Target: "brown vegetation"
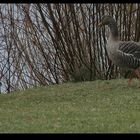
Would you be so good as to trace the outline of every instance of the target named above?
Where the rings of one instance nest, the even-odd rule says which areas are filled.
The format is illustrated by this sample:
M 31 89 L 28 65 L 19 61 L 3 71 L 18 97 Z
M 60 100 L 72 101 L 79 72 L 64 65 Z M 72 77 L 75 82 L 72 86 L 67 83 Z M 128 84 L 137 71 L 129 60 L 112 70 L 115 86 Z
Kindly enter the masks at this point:
M 140 4 L 0 4 L 0 39 L 1 43 L 0 50 L 0 76 L 4 91 L 9 92 L 21 89 L 25 89 L 33 86 L 54 84 L 58 84 L 67 81 L 81 81 L 101 79 L 110 79 L 124 76 L 125 72 L 112 64 L 108 58 L 106 50 L 106 45 L 107 35 L 104 28 L 100 30 L 97 26 L 102 16 L 106 14 L 111 15 L 115 18 L 117 22 L 121 40 L 129 40 L 140 41 Z

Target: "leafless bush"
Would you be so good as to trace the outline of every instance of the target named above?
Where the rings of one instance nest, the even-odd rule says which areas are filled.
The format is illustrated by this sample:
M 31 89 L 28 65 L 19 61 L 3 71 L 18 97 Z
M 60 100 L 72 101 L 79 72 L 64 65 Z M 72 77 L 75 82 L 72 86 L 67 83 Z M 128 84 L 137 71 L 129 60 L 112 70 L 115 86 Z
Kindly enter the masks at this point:
M 104 27 L 101 31 L 97 26 L 97 25 L 103 15 L 112 15 L 116 20 L 118 24 L 119 34 L 121 40 L 129 40 L 140 41 L 140 4 L 0 4 L 0 39 L 1 43 L 0 50 L 0 68 L 2 87 L 3 92 L 10 92 L 41 85 L 57 84 L 68 81 L 81 81 L 101 79 L 110 79 L 124 76 L 125 72 L 112 64 L 108 57 L 106 50 L 106 45 L 107 35 Z

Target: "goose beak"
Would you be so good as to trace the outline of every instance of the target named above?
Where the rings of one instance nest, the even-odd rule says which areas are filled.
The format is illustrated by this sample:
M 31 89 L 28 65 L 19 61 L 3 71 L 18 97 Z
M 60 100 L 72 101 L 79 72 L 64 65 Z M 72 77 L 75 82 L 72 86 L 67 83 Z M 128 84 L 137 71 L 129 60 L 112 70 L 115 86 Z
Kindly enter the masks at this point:
M 100 27 L 104 26 L 103 25 L 101 21 L 97 26 Z

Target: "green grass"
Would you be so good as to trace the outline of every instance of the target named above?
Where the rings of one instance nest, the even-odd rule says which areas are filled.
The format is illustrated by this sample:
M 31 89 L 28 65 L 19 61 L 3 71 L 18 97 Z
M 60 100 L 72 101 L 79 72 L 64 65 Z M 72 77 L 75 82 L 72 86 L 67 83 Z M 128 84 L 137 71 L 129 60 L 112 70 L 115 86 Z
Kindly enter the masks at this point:
M 67 83 L 59 85 L 54 85 L 46 87 L 40 87 L 24 91 L 11 94 L 0 94 L 0 132 L 2 133 L 6 132 L 31 133 L 39 132 L 48 133 L 55 133 L 53 132 L 62 133 L 94 133 L 103 132 L 108 133 L 115 132 L 113 133 L 128 132 L 140 132 L 140 88 L 138 88 L 139 84 L 140 84 L 137 80 L 133 80 L 133 85 L 130 87 L 127 86 L 127 80 L 121 79 L 116 80 L 104 81 L 99 80 L 92 82 Z

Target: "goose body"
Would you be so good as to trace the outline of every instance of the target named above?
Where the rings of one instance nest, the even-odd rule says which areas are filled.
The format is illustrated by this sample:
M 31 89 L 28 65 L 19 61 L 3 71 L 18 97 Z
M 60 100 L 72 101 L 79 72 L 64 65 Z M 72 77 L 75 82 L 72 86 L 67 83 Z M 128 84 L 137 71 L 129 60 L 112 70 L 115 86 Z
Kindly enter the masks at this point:
M 138 69 L 136 68 L 140 67 L 140 45 L 135 42 L 129 41 L 126 42 L 122 41 L 118 41 L 113 43 L 113 44 L 108 41 L 107 50 L 109 57 L 115 65 L 126 68 L 131 69 Z
M 120 67 L 122 67 L 134 70 L 135 73 L 138 77 L 140 80 L 140 74 L 138 70 L 138 69 L 140 66 L 140 43 L 132 41 L 120 41 L 118 38 L 118 30 L 117 25 L 115 21 L 112 17 L 108 16 L 104 16 L 101 21 L 99 25 L 99 26 L 108 25 L 108 26 L 110 29 L 110 33 L 109 38 L 107 42 L 107 49 L 108 55 L 111 61 L 116 65 Z M 131 80 L 131 78 L 129 81 L 129 85 Z

